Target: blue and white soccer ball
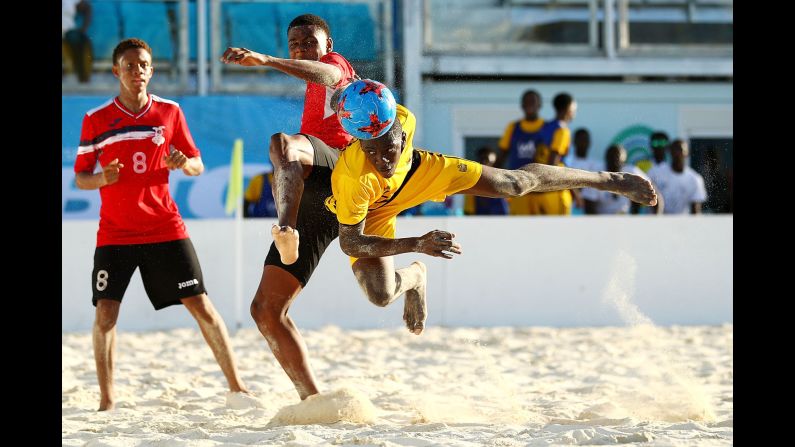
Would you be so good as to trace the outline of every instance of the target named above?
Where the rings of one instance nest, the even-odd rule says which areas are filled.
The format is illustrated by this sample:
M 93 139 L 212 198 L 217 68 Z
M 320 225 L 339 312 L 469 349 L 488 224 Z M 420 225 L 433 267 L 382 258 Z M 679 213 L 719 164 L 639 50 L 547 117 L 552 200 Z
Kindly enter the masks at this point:
M 341 124 L 345 131 L 356 138 L 364 140 L 380 137 L 390 129 L 396 118 L 396 102 L 390 90 L 383 83 L 366 79 L 356 81 L 348 85 L 340 95 L 337 104 L 337 115 Z

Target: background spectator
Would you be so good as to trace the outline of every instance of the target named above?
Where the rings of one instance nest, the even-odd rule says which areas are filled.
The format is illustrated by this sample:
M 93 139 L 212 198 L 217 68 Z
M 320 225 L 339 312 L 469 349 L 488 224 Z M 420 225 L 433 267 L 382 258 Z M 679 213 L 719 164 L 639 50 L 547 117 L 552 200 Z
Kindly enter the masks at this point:
M 90 3 L 85 0 L 62 0 L 62 56 L 66 71 L 74 70 L 80 83 L 90 83 L 93 56 L 91 40 L 88 36 L 87 31 L 92 19 L 92 9 Z
M 598 171 L 602 169 L 602 164 L 595 160 L 586 158 L 591 142 L 590 132 L 585 128 L 579 128 L 574 133 L 574 143 L 575 151 L 573 155 L 568 158 L 568 166 L 573 168 L 591 171 Z M 597 200 L 596 194 L 598 191 L 591 188 L 583 188 L 581 189 L 575 189 L 571 190 L 574 206 L 572 210 L 572 214 L 585 214 L 585 199 L 593 201 Z
M 465 198 L 464 213 L 467 215 L 508 215 L 508 204 L 506 199 L 500 198 L 490 198 L 467 195 Z M 478 149 L 476 156 L 476 161 L 486 166 L 494 167 L 497 160 L 497 152 L 490 147 L 485 146 Z
M 652 179 L 657 190 L 658 197 L 662 195 L 664 214 L 701 214 L 701 204 L 706 201 L 707 196 L 703 177 L 687 165 L 687 159 L 689 152 L 687 143 L 680 139 L 676 139 L 670 144 L 671 164 L 671 169 Z
M 586 205 L 587 214 L 638 214 L 641 206 L 622 196 L 605 191 L 596 191 L 595 200 L 585 200 Z M 618 144 L 614 144 L 609 146 L 605 153 L 605 170 L 609 172 L 630 172 L 647 178 L 645 174 L 636 166 L 626 166 L 627 153 L 624 147 Z
M 534 161 L 537 146 L 541 140 L 541 133 L 544 122 L 538 115 L 542 102 L 541 95 L 534 89 L 524 91 L 521 100 L 521 107 L 524 112 L 523 119 L 513 121 L 507 125 L 503 135 L 498 144 L 500 150 L 496 166 L 501 168 L 514 169 Z M 530 214 L 528 206 L 528 196 L 509 199 L 510 215 L 526 215 Z
M 268 172 L 264 172 L 253 177 L 250 181 L 244 195 L 244 204 L 243 211 L 244 217 L 277 217 L 275 202 L 273 198 L 272 186 L 273 174 Z
M 568 153 L 571 140 L 571 134 L 567 124 L 576 116 L 577 103 L 570 94 L 564 92 L 556 95 L 553 100 L 553 105 L 555 109 L 555 118 L 542 124 L 541 141 L 538 145 L 534 159 L 535 162 L 554 166 L 563 166 L 562 158 Z M 571 215 L 572 196 L 570 190 L 544 192 L 530 193 L 524 197 L 528 213 L 532 215 Z

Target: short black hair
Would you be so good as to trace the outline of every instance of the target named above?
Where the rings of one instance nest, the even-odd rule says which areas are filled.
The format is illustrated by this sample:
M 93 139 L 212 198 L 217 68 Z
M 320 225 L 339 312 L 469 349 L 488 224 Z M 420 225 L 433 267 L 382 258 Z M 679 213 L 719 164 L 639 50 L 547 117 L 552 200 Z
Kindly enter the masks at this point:
M 671 141 L 667 133 L 663 131 L 658 130 L 651 133 L 650 137 L 650 141 L 663 139 L 667 141 Z
M 578 128 L 574 133 L 574 136 L 577 137 L 578 135 L 585 134 L 590 136 L 590 132 L 586 129 L 588 128 L 580 127 L 582 128 Z
M 672 151 L 675 150 L 685 150 L 685 148 L 687 144 L 685 140 L 681 139 L 676 139 L 672 141 L 671 140 L 669 147 Z
M 152 57 L 152 51 L 150 46 L 146 42 L 141 39 L 135 38 L 129 38 L 121 41 L 114 49 L 112 56 L 112 61 L 113 65 L 118 64 L 120 58 L 124 53 L 126 51 L 130 49 L 139 48 L 143 49 L 149 53 L 150 57 Z
M 300 26 L 316 26 L 321 29 L 326 33 L 327 37 L 330 37 L 331 35 L 330 29 L 326 21 L 322 18 L 316 15 L 312 14 L 303 14 L 293 19 L 288 26 L 287 30 L 289 34 L 290 29 Z
M 541 96 L 536 90 L 532 89 L 527 89 L 523 94 L 521 98 L 521 102 L 520 105 L 523 106 L 526 98 L 530 95 L 534 95 L 537 99 L 539 104 L 539 109 L 541 105 Z
M 402 138 L 402 134 L 403 130 L 402 125 L 397 115 L 395 115 L 394 121 L 389 130 L 384 135 L 390 135 L 393 140 L 399 140 Z
M 574 100 L 573 99 L 572 95 L 567 93 L 563 92 L 556 95 L 553 100 L 553 105 L 557 113 L 561 113 L 567 110 L 570 106 Z

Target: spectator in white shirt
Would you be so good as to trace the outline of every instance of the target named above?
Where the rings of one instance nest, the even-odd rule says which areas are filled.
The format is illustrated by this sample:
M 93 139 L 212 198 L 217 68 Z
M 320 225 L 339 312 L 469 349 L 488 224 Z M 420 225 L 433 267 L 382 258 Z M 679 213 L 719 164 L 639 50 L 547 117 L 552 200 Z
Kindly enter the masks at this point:
M 575 152 L 569 159 L 567 165 L 573 168 L 591 171 L 597 171 L 601 170 L 601 163 L 595 160 L 587 158 L 588 151 L 591 143 L 590 132 L 585 128 L 579 128 L 574 132 L 573 143 L 575 148 Z M 596 201 L 598 190 L 591 188 L 583 188 L 581 189 L 572 189 L 571 192 L 573 197 L 574 207 L 572 214 L 588 214 L 585 211 L 585 200 Z
M 687 143 L 680 139 L 672 141 L 669 147 L 671 158 L 671 168 L 651 179 L 659 196 L 664 200 L 662 205 L 664 214 L 700 214 L 702 205 L 707 197 L 703 177 L 687 165 L 687 159 L 689 152 Z
M 604 191 L 594 190 L 594 200 L 586 199 L 585 204 L 586 210 L 586 214 L 638 214 L 641 206 L 620 195 Z M 648 178 L 642 170 L 636 166 L 626 164 L 627 156 L 627 152 L 624 147 L 618 144 L 614 144 L 609 146 L 605 153 L 605 170 L 609 172 L 629 172 L 645 178 Z

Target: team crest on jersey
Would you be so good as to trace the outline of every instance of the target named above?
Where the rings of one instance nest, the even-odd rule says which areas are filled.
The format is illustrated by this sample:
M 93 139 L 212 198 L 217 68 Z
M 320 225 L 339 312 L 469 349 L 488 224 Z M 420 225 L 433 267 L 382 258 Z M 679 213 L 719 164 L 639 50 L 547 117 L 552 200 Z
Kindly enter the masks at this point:
M 152 142 L 157 145 L 161 145 L 165 142 L 165 138 L 163 135 L 163 131 L 164 133 L 165 126 L 159 126 L 157 127 L 153 127 L 153 132 L 154 130 L 155 134 L 152 138 Z
M 457 166 L 458 170 L 461 172 L 466 172 L 467 170 L 467 165 L 463 163 L 459 162 Z
M 517 147 L 518 156 L 521 158 L 533 158 L 535 154 L 536 150 L 535 142 L 531 140 L 524 143 L 520 143 Z

